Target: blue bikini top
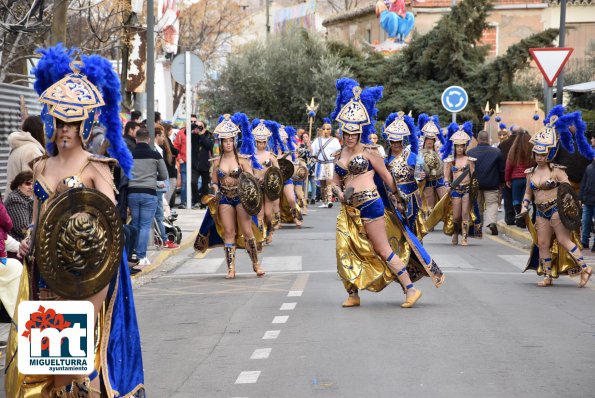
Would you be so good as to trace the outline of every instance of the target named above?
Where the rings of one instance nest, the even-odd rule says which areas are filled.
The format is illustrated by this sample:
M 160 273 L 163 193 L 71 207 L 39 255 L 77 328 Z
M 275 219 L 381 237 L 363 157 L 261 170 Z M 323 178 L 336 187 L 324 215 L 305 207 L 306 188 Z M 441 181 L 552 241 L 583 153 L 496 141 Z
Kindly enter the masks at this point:
M 363 174 L 373 169 L 372 164 L 361 154 L 357 154 L 350 159 L 347 164 L 347 168 L 343 168 L 337 160 L 335 167 L 335 171 L 340 177 L 344 177 L 349 174 L 355 176 Z

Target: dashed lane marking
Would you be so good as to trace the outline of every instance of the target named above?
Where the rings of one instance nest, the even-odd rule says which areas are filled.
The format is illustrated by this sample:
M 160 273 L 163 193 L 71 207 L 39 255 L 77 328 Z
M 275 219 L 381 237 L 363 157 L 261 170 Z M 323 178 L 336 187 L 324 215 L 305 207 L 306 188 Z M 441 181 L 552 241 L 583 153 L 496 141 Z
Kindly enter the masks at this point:
M 272 322 L 274 324 L 285 324 L 289 318 L 289 316 L 275 316 Z
M 289 291 L 287 296 L 290 297 L 300 297 L 302 295 L 303 291 Z
M 281 330 L 267 330 L 262 338 L 263 339 L 276 339 L 279 337 L 280 331 Z
M 215 274 L 222 265 L 224 261 L 224 258 L 214 258 L 212 259 L 195 259 L 187 261 L 173 272 L 173 275 L 184 275 L 207 274 Z
M 281 311 L 290 310 L 294 310 L 297 304 L 298 303 L 293 302 L 291 303 L 283 303 L 280 308 Z
M 250 358 L 251 359 L 268 359 L 272 350 L 272 348 L 264 348 L 260 349 L 255 349 Z
M 240 373 L 235 382 L 235 384 L 253 384 L 257 382 L 259 377 L 261 373 L 261 371 L 244 371 Z

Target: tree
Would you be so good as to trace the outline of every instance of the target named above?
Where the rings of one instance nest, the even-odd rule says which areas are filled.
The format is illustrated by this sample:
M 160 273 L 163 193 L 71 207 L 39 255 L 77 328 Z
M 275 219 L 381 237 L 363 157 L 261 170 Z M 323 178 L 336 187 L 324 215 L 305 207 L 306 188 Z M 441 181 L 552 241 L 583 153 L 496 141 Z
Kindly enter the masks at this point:
M 328 115 L 334 107 L 335 79 L 348 73 L 346 68 L 342 66 L 338 57 L 328 53 L 325 43 L 317 36 L 304 31 L 293 30 L 284 35 L 272 37 L 267 43 L 251 42 L 229 57 L 227 63 L 220 72 L 219 76 L 208 81 L 207 88 L 201 96 L 206 102 L 204 108 L 211 119 L 220 114 L 241 111 L 252 117 L 271 119 L 288 124 L 305 123 L 307 119 L 305 106 L 313 96 L 319 104 L 319 117 Z
M 189 50 L 197 54 L 206 65 L 212 68 L 231 51 L 230 43 L 233 38 L 240 34 L 246 25 L 248 19 L 246 13 L 237 1 L 231 0 L 200 0 L 199 2 L 181 5 L 179 17 L 180 23 L 179 51 L 181 52 Z M 174 107 L 176 107 L 184 93 L 184 87 L 176 83 L 174 89 Z
M 341 12 L 348 11 L 357 8 L 360 2 L 361 1 L 355 0 L 326 0 L 326 3 L 331 7 L 333 11 L 338 13 Z

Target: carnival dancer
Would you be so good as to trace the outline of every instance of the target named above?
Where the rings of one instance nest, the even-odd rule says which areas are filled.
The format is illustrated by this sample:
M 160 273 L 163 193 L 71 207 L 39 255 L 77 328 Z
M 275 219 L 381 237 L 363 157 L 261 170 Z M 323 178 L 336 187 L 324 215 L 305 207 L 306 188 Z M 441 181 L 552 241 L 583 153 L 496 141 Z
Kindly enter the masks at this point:
M 265 228 L 261 228 L 266 236 L 266 244 L 272 243 L 274 231 L 273 226 L 275 202 L 279 200 L 279 195 L 282 190 L 281 184 L 283 183 L 276 155 L 271 152 L 268 147 L 268 143 L 274 129 L 278 129 L 277 123 L 273 121 L 258 119 L 252 120 L 252 134 L 256 142 L 256 157 L 263 169 L 256 169 L 255 174 L 262 186 L 263 190 L 263 204 L 261 212 L 259 215 L 259 226 L 263 225 Z M 268 177 L 272 173 L 267 170 L 272 168 L 277 169 L 278 173 Z
M 374 124 L 377 111 L 375 105 L 382 95 L 382 87 L 367 88 L 362 91 L 354 80 L 342 77 L 335 83 L 338 91 L 337 105 L 331 116 L 339 122 L 345 144 L 343 149 L 334 154 L 335 164 L 335 174 L 333 180 L 333 189 L 342 204 L 337 220 L 336 251 L 338 272 L 349 295 L 343 306 L 352 307 L 360 305 L 359 289 L 379 292 L 394 280 L 398 280 L 406 294 L 405 302 L 401 305 L 404 309 L 412 307 L 423 294 L 412 283 L 425 275 L 430 275 L 435 285 L 440 286 L 443 280 L 442 273 L 417 239 L 402 221 L 399 213 L 394 211 L 397 204 L 398 189 L 375 145 L 370 145 L 369 136 L 374 130 Z M 386 210 L 380 195 L 385 189 L 385 184 L 389 191 L 390 208 Z M 374 174 L 380 175 L 381 183 L 375 184 Z
M 530 142 L 534 144 L 533 155 L 537 165 L 526 170 L 527 178 L 526 190 L 521 213 L 524 217 L 532 237 L 533 245 L 528 263 L 525 271 L 529 269 L 535 270 L 538 275 L 543 275 L 544 279 L 536 285 L 542 287 L 553 286 L 553 279 L 563 274 L 571 276 L 580 275 L 579 287 L 585 287 L 592 275 L 592 268 L 586 264 L 581 252 L 577 231 L 580 225 L 580 210 L 577 198 L 570 184 L 563 167 L 553 163 L 561 143 L 568 152 L 575 146 L 570 128 L 576 128 L 575 138 L 580 155 L 591 160 L 595 158 L 595 151 L 590 146 L 585 136 L 586 124 L 582 121 L 580 112 L 564 114 L 564 106 L 558 105 L 552 109 L 544 121 L 545 127 L 533 136 Z M 531 222 L 528 210 L 533 200 L 537 209 L 535 225 Z
M 119 112 L 120 98 L 120 83 L 111 63 L 98 55 L 82 56 L 80 61 L 75 60 L 75 52 L 59 44 L 55 47 L 37 51 L 42 55 L 34 71 L 36 79 L 34 86 L 43 104 L 41 115 L 48 141 L 46 154 L 33 162 L 34 194 L 33 233 L 21 242 L 20 255 L 25 256 L 18 301 L 35 300 L 87 300 L 93 304 L 96 318 L 94 371 L 90 374 L 50 375 L 23 375 L 18 372 L 17 338 L 26 331 L 16 329 L 17 318 L 11 329 L 6 358 L 5 390 L 8 397 L 101 397 L 145 397 L 140 339 L 128 266 L 122 247 L 122 225 L 115 204 L 115 188 L 112 172 L 118 162 L 124 173 L 130 177 L 132 158 L 122 138 Z M 109 152 L 114 159 L 95 156 L 84 150 L 97 111 L 100 111 L 99 122 L 106 127 L 105 138 L 110 141 Z M 55 229 L 62 231 L 55 239 L 50 238 Z M 41 314 L 42 322 L 47 321 L 48 314 Z
M 303 215 L 307 215 L 309 202 L 308 197 L 309 178 L 310 170 L 309 163 L 311 158 L 308 148 L 311 145 L 309 133 L 303 132 L 301 139 L 301 143 L 298 145 L 297 152 L 297 158 L 296 169 L 293 178 L 299 207 Z
M 208 198 L 206 202 L 209 209 L 204 218 L 194 245 L 197 251 L 204 252 L 208 248 L 223 245 L 227 267 L 226 279 L 234 279 L 236 275 L 235 260 L 236 247 L 245 248 L 252 262 L 253 269 L 258 277 L 262 277 L 265 273 L 261 268 L 258 257 L 258 241 L 262 241 L 262 236 L 258 228 L 258 221 L 257 214 L 261 211 L 262 197 L 254 172 L 262 168 L 255 155 L 256 150 L 249 120 L 245 114 L 237 113 L 232 116 L 228 114 L 221 116 L 218 124 L 214 131 L 215 138 L 219 140 L 222 155 L 213 159 L 212 181 L 215 194 Z M 241 133 L 242 143 L 240 151 L 236 146 L 236 139 Z M 245 183 L 240 190 L 240 182 Z
M 320 184 L 322 200 L 321 208 L 326 207 L 330 208 L 333 206 L 332 199 L 333 195 L 332 191 L 333 169 L 333 165 L 334 161 L 333 154 L 342 148 L 338 139 L 331 136 L 332 125 L 330 118 L 324 118 L 324 122 L 322 126 L 322 136 L 317 138 L 312 142 L 311 151 L 312 156 L 316 157 L 317 161 L 315 169 L 315 178 Z
M 297 228 L 301 228 L 303 218 L 299 207 L 297 203 L 294 185 L 293 176 L 297 159 L 296 153 L 295 138 L 296 130 L 290 126 L 279 125 L 278 129 L 272 131 L 273 149 L 277 156 L 284 180 L 283 194 L 280 200 L 280 221 L 284 223 L 294 223 Z
M 479 238 L 482 236 L 481 223 L 481 215 L 477 201 L 477 182 L 474 175 L 474 163 L 476 159 L 465 155 L 472 136 L 472 123 L 468 121 L 461 126 L 451 122 L 448 128 L 448 134 L 446 143 L 441 149 L 444 166 L 444 178 L 446 186 L 450 188 L 451 208 L 446 217 L 452 217 L 452 223 L 445 222 L 444 232 L 448 235 L 452 234 L 452 244 L 456 246 L 459 242 L 458 237 L 460 233 L 462 237 L 461 246 L 468 246 L 470 222 L 474 223 L 471 232 L 472 236 Z
M 436 142 L 438 141 L 442 147 L 445 143 L 445 139 L 441 132 L 437 114 L 431 117 L 424 113 L 419 115 L 418 120 L 418 128 L 422 135 L 423 142 L 421 152 L 424 162 L 425 181 L 423 190 L 424 208 L 424 219 L 430 215 L 435 205 L 448 191 L 444 181 L 444 169 L 442 160 L 436 148 Z
M 403 210 L 408 228 L 416 234 L 419 239 L 423 238 L 427 233 L 422 216 L 422 201 L 417 182 L 414 175 L 414 169 L 418 154 L 419 141 L 413 118 L 401 112 L 390 114 L 383 125 L 383 136 L 390 144 L 388 153 L 384 161 L 390 173 L 397 185 L 399 196 L 404 206 Z M 386 206 L 388 206 L 388 198 L 383 198 Z M 421 179 L 427 176 L 422 172 Z M 379 183 L 377 175 L 377 184 Z

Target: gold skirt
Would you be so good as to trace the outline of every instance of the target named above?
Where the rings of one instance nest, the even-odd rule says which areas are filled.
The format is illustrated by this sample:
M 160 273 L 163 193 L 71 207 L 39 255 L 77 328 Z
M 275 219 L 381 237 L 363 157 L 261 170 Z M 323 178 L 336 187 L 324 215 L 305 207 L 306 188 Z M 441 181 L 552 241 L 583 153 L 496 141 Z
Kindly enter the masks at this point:
M 357 289 L 378 292 L 382 290 L 393 281 L 398 281 L 396 276 L 387 265 L 385 261 L 376 254 L 371 243 L 368 239 L 363 222 L 360 216 L 360 211 L 354 207 L 343 204 L 337 218 L 336 247 L 337 271 L 342 280 L 347 291 L 353 291 Z M 413 283 L 425 276 L 430 276 L 435 286 L 439 288 L 445 277 L 433 261 L 423 264 L 418 259 L 422 258 L 413 243 L 409 241 L 400 222 L 397 217 L 385 209 L 384 219 L 390 246 L 406 267 Z

